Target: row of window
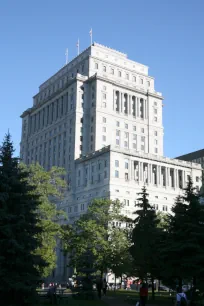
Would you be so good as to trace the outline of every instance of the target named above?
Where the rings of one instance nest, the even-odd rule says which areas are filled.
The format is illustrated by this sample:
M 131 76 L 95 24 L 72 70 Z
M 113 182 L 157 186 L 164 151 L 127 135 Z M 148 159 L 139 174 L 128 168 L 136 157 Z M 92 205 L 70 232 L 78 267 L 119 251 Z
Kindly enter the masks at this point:
M 102 70 L 104 73 L 108 73 L 107 72 L 113 75 L 116 75 L 116 70 L 114 68 L 110 67 L 106 68 L 108 67 L 105 65 L 102 66 Z M 119 70 L 117 70 L 117 75 L 119 78 L 123 77 L 127 80 L 130 80 L 131 78 L 130 74 L 126 72 L 125 74 L 123 71 Z M 138 82 L 140 85 L 144 85 L 144 78 L 134 75 L 132 75 L 132 81 L 136 83 Z M 99 68 L 99 63 L 95 62 L 95 69 L 98 70 Z M 146 80 L 146 83 L 149 88 L 151 84 L 149 80 Z

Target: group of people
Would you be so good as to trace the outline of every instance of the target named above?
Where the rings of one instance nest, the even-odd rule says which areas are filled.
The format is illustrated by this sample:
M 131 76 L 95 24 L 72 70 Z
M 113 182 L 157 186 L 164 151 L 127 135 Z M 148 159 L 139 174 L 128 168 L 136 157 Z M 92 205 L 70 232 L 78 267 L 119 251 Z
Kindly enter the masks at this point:
M 140 301 L 135 305 L 144 306 L 145 306 L 147 302 L 148 296 L 148 286 L 144 283 L 143 283 L 140 289 Z M 186 306 L 188 304 L 186 294 L 180 290 L 178 287 L 177 290 L 176 298 L 175 302 L 175 306 Z

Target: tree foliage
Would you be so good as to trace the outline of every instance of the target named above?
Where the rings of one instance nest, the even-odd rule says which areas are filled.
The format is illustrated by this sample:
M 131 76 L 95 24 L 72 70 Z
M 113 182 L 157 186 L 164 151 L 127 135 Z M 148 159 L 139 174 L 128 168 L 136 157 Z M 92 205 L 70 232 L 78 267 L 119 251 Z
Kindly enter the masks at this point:
M 155 278 L 159 276 L 160 264 L 159 258 L 160 254 L 160 245 L 162 238 L 162 231 L 159 225 L 159 220 L 154 209 L 150 204 L 148 198 L 148 194 L 145 186 L 144 186 L 141 193 L 139 193 L 138 204 L 136 205 L 138 208 L 135 213 L 136 217 L 134 222 L 135 226 L 132 233 L 132 245 L 130 248 L 130 252 L 134 260 L 134 264 L 137 275 L 144 280 L 151 276 L 152 284 Z M 154 289 L 152 286 L 152 292 L 154 298 Z
M 124 230 L 111 226 L 114 221 L 121 222 L 125 221 L 125 217 L 121 215 L 122 204 L 118 201 L 113 201 L 106 199 L 95 199 L 89 206 L 86 213 L 80 216 L 80 217 L 75 223 L 72 228 L 67 227 L 67 232 L 64 236 L 64 244 L 65 250 L 71 252 L 71 264 L 75 266 L 79 270 L 85 266 L 86 264 L 83 258 L 87 253 L 92 254 L 92 265 L 95 270 L 99 270 L 102 273 L 111 268 L 116 267 L 116 257 L 121 255 L 128 251 L 126 247 L 128 243 L 128 237 Z
M 39 208 L 40 203 L 38 194 L 34 194 L 34 187 L 29 184 L 28 179 L 28 172 L 24 169 L 19 168 L 19 160 L 13 156 L 14 150 L 10 134 L 6 135 L 2 146 L 0 149 L 0 280 L 0 297 L 2 305 L 18 305 L 22 306 L 28 304 L 34 297 L 36 293 L 36 287 L 40 279 L 40 276 L 36 266 L 42 267 L 44 264 L 39 255 L 33 252 L 37 249 L 41 247 L 41 241 L 37 238 L 43 233 L 40 224 L 39 226 L 38 218 L 36 213 Z
M 57 202 L 58 204 L 62 201 L 66 185 L 66 183 L 63 178 L 65 174 L 65 169 L 57 167 L 52 167 L 48 172 L 44 169 L 38 164 L 32 164 L 29 166 L 21 165 L 22 168 L 26 168 L 29 174 L 28 179 L 29 184 L 34 187 L 32 194 L 38 196 L 40 204 L 37 211 L 38 219 L 38 225 L 42 228 L 42 232 L 37 236 L 41 243 L 41 246 L 36 249 L 35 253 L 43 258 L 46 264 L 43 268 L 39 266 L 42 277 L 46 277 L 50 275 L 52 271 L 56 266 L 56 247 L 57 241 L 61 236 L 62 232 L 62 228 L 60 223 L 60 219 L 65 217 L 65 213 L 57 208 Z
M 168 238 L 164 249 L 164 253 L 169 264 L 166 267 L 165 274 L 173 278 L 177 278 L 181 287 L 182 279 L 186 278 L 193 279 L 195 286 L 197 278 L 203 278 L 204 274 L 204 247 L 203 249 L 204 241 L 204 206 L 200 204 L 200 197 L 193 186 L 192 178 L 190 178 L 187 186 L 184 190 L 184 195 L 177 198 L 174 206 L 172 209 L 173 214 L 169 216 L 168 229 Z

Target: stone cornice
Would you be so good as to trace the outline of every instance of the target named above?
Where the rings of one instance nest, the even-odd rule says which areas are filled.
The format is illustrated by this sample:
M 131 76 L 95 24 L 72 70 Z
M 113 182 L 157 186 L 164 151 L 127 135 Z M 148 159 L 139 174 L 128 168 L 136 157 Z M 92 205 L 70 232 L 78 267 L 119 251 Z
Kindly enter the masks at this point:
M 110 84 L 115 85 L 124 89 L 127 89 L 131 91 L 136 92 L 140 94 L 151 96 L 157 98 L 161 100 L 165 100 L 164 99 L 161 95 L 158 95 L 158 94 L 143 90 L 140 90 L 124 84 L 122 84 L 114 80 L 110 79 L 104 77 L 99 75 L 97 73 L 92 76 L 86 81 L 87 83 L 92 81 L 93 80 L 99 80 L 104 81 Z
M 121 149 L 114 147 L 110 146 L 106 146 L 106 147 L 94 152 L 81 157 L 81 158 L 75 160 L 75 163 L 79 163 L 84 162 L 93 158 L 98 157 L 103 154 L 109 152 L 114 152 L 125 155 L 140 158 L 138 159 L 142 159 L 151 160 L 152 162 L 159 163 L 166 163 L 170 165 L 187 168 L 191 168 L 199 170 L 203 170 L 202 169 L 201 165 L 196 163 L 178 160 L 176 159 L 172 159 L 167 157 L 159 156 L 152 154 L 148 153 L 144 153 L 134 152 L 133 150 L 129 150 Z

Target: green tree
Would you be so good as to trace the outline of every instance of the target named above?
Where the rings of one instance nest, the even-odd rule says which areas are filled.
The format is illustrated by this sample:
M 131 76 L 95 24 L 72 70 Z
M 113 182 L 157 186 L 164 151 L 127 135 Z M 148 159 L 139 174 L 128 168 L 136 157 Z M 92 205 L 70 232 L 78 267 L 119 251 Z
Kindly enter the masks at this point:
M 32 194 L 34 195 L 38 195 L 40 204 L 37 211 L 38 219 L 38 225 L 42 228 L 42 232 L 38 234 L 38 238 L 42 245 L 35 250 L 35 254 L 36 254 L 42 257 L 46 264 L 43 268 L 39 266 L 40 272 L 42 277 L 46 277 L 50 275 L 53 270 L 56 266 L 56 249 L 57 239 L 60 239 L 62 232 L 62 228 L 60 222 L 60 220 L 65 218 L 65 213 L 61 210 L 56 207 L 62 201 L 66 185 L 66 183 L 64 179 L 65 171 L 63 168 L 53 167 L 48 171 L 44 169 L 38 164 L 32 164 L 29 166 L 22 165 L 21 167 L 26 168 L 29 174 L 28 179 L 29 184 L 34 187 Z
M 39 225 L 36 213 L 40 204 L 38 195 L 34 194 L 34 188 L 27 182 L 28 172 L 19 168 L 19 162 L 18 158 L 13 157 L 14 150 L 10 134 L 7 134 L 0 149 L 0 280 L 0 297 L 2 305 L 17 305 L 21 306 L 29 304 L 36 297 L 36 288 L 40 278 L 39 273 L 36 267 L 44 264 L 40 257 L 33 252 L 42 245 L 38 238 L 42 231 Z
M 63 239 L 65 251 L 70 252 L 71 264 L 79 270 L 85 266 L 81 266 L 87 263 L 82 259 L 88 252 L 92 254 L 93 261 L 92 265 L 95 270 L 101 271 L 101 274 L 107 270 L 113 263 L 113 258 L 115 258 L 115 251 L 117 248 L 121 250 L 121 238 L 125 246 L 126 244 L 126 235 L 120 230 L 112 226 L 113 222 L 124 222 L 126 219 L 121 213 L 122 204 L 118 201 L 113 201 L 106 199 L 95 199 L 88 207 L 87 212 L 81 216 L 75 223 L 73 227 L 68 226 L 67 231 Z
M 167 264 L 165 273 L 170 277 L 178 280 L 180 288 L 182 285 L 182 279 L 192 279 L 195 287 L 197 284 L 197 279 L 203 278 L 204 274 L 204 247 L 203 249 L 204 241 L 204 206 L 200 204 L 200 196 L 196 191 L 193 185 L 192 179 L 190 178 L 186 188 L 184 190 L 184 195 L 178 197 L 172 209 L 173 215 L 169 215 L 168 238 L 164 249 L 164 253 L 166 256 Z
M 138 204 L 136 205 L 139 209 L 135 211 L 136 217 L 134 222 L 135 226 L 132 233 L 132 245 L 130 248 L 130 252 L 134 260 L 134 264 L 138 275 L 143 279 L 147 280 L 150 275 L 152 283 L 152 296 L 154 299 L 154 280 L 158 273 L 159 252 L 160 236 L 159 220 L 153 207 L 149 204 L 148 195 L 145 185 L 140 193 L 138 193 L 142 196 L 138 198 Z

